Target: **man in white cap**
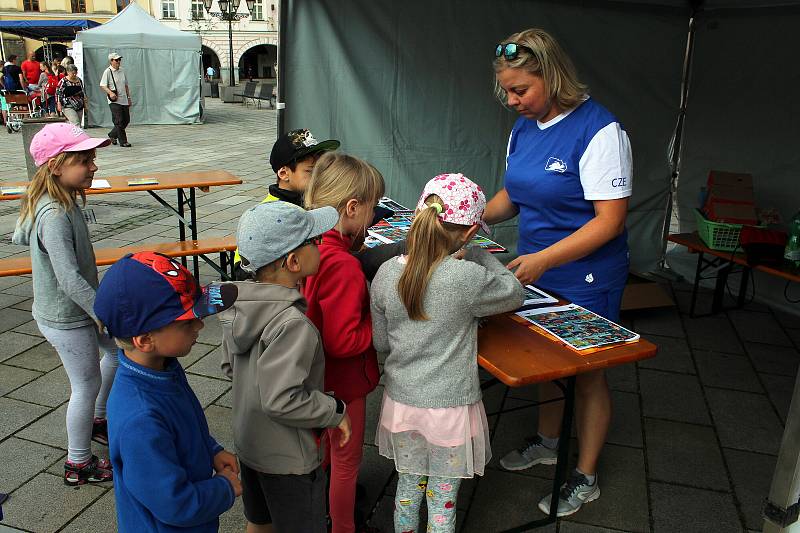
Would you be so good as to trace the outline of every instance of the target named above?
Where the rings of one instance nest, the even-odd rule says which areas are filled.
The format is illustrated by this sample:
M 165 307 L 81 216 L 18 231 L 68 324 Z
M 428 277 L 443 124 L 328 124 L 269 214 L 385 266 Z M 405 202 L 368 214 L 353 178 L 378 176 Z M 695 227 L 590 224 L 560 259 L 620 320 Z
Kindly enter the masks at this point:
M 111 53 L 107 56 L 111 65 L 102 73 L 100 84 L 101 89 L 107 94 L 107 99 L 111 111 L 114 128 L 107 134 L 114 145 L 118 144 L 123 147 L 132 147 L 127 138 L 125 130 L 130 121 L 130 107 L 132 103 L 125 73 L 121 67 L 122 56 L 117 53 Z

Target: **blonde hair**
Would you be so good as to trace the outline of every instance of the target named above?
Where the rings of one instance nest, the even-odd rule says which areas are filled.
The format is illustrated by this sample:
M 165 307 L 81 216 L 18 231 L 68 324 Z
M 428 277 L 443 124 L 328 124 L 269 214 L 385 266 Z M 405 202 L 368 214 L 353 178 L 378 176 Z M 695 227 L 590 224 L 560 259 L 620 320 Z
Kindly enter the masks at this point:
M 576 70 L 571 60 L 558 43 L 552 36 L 543 30 L 536 28 L 533 28 L 509 35 L 502 43 L 515 43 L 529 48 L 533 53 L 519 47 L 516 59 L 508 60 L 502 55 L 493 61 L 493 65 L 495 73 L 499 72 L 508 68 L 517 68 L 538 76 L 542 78 L 551 99 L 555 101 L 562 110 L 574 108 L 584 100 L 589 90 L 587 86 L 579 81 Z M 504 105 L 506 102 L 506 93 L 495 78 L 495 94 Z
M 36 207 L 41 197 L 46 194 L 55 202 L 66 211 L 70 210 L 76 203 L 79 195 L 84 206 L 86 202 L 85 190 L 79 189 L 66 189 L 52 172 L 65 165 L 78 164 L 84 164 L 93 160 L 95 156 L 95 149 L 76 152 L 63 152 L 52 158 L 52 170 L 48 160 L 38 168 L 26 190 L 21 202 L 20 221 L 24 221 L 27 217 L 31 217 L 31 222 L 35 222 Z
M 459 233 L 470 227 L 442 221 L 438 218 L 439 210 L 433 204 L 442 206 L 446 203 L 436 194 L 427 197 L 424 202 L 427 207 L 423 209 L 418 209 L 416 215 L 407 235 L 407 261 L 397 285 L 398 294 L 411 320 L 428 320 L 424 308 L 424 299 L 428 284 L 436 266 L 458 245 Z
M 315 163 L 311 178 L 305 193 L 305 205 L 307 209 L 313 209 L 325 206 L 332 206 L 341 214 L 349 200 L 354 199 L 360 202 L 375 205 L 384 194 L 385 188 L 383 177 L 375 167 L 363 160 L 346 154 L 334 152 L 326 152 Z

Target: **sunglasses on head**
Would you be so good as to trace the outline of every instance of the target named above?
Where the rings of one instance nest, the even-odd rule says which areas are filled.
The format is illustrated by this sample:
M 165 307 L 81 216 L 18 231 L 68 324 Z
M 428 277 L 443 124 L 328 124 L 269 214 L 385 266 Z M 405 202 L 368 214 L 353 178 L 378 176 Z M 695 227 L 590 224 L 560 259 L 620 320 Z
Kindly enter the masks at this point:
M 497 45 L 495 51 L 495 57 L 498 58 L 503 57 L 507 60 L 512 60 L 517 58 L 521 50 L 533 55 L 535 54 L 532 49 L 526 46 L 511 42 L 507 43 L 502 43 Z

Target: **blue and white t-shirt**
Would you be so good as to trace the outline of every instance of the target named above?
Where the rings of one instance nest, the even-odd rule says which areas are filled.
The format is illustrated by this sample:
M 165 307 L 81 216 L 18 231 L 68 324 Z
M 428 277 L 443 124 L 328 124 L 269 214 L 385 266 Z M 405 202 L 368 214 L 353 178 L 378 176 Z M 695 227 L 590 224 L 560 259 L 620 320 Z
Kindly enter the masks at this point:
M 593 201 L 625 198 L 632 194 L 632 156 L 628 137 L 622 126 L 608 110 L 590 98 L 574 108 L 543 124 L 520 116 L 516 122 L 509 138 L 505 187 L 510 199 L 519 209 L 519 234 L 518 251 L 520 255 L 537 252 L 572 234 L 595 216 Z M 586 257 L 547 271 L 536 283 L 544 288 L 571 293 L 607 289 L 624 284 L 628 269 L 627 231 L 617 237 Z

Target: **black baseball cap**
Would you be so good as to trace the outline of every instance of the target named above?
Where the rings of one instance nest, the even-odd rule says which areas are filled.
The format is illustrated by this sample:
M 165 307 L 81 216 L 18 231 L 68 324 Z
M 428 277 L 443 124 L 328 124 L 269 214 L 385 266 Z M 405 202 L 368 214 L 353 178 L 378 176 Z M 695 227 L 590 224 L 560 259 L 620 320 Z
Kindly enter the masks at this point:
M 310 154 L 318 153 L 335 150 L 339 148 L 340 144 L 339 140 L 327 140 L 320 142 L 314 137 L 308 129 L 293 130 L 278 138 L 273 147 L 270 156 L 269 161 L 273 171 L 277 173 L 279 169 Z

